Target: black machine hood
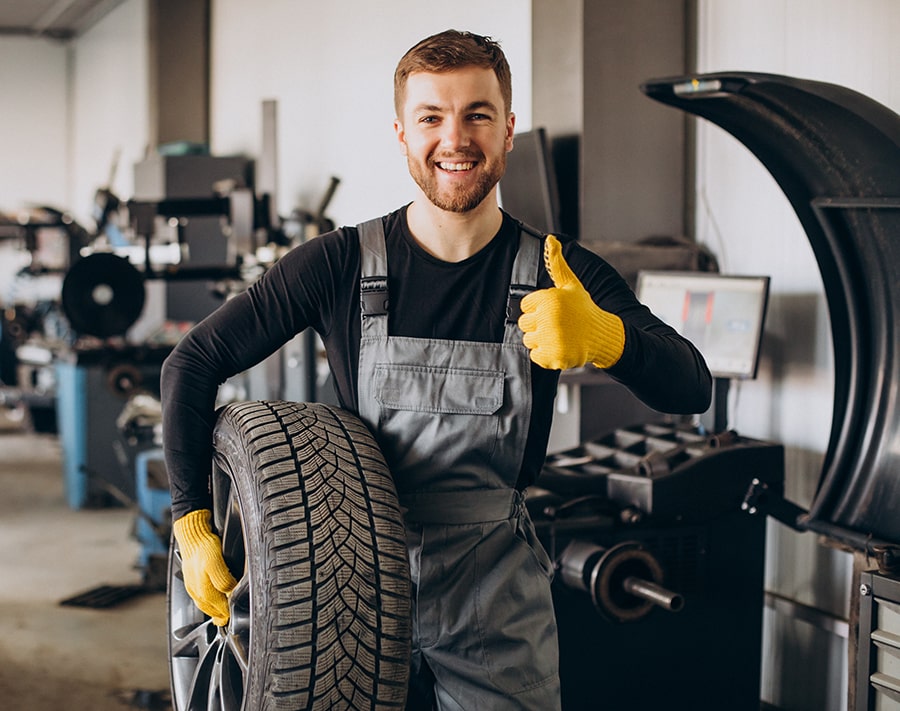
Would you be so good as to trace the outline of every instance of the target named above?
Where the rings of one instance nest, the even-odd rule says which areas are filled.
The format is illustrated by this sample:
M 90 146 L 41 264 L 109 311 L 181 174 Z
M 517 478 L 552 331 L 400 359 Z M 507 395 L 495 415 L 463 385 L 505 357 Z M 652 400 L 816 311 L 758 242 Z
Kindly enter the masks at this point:
M 900 308 L 900 116 L 867 96 L 837 85 L 769 74 L 725 72 L 651 80 L 640 87 L 647 96 L 713 122 L 737 138 L 761 161 L 781 187 L 798 216 L 810 242 L 821 273 L 831 321 L 835 371 L 834 409 L 830 438 L 818 487 L 804 525 L 814 531 L 819 523 L 849 531 L 860 541 L 879 539 L 892 544 L 900 543 Z

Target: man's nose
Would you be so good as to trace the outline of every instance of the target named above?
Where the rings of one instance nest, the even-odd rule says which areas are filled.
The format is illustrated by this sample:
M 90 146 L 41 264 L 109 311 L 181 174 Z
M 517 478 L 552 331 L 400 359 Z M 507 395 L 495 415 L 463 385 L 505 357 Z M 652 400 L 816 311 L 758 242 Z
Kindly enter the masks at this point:
M 451 118 L 444 121 L 442 128 L 441 141 L 442 147 L 446 149 L 453 149 L 468 146 L 470 142 L 470 137 L 464 120 L 455 118 Z

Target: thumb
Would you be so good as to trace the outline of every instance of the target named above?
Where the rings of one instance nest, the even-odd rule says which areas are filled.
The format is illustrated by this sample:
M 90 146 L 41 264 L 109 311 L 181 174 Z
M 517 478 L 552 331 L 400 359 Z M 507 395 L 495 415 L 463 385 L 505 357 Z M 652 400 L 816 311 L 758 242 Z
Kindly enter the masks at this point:
M 210 560 L 207 569 L 207 574 L 213 587 L 221 593 L 229 593 L 236 586 L 237 582 L 231 573 L 226 564 L 222 555 L 219 551 L 216 556 Z
M 548 235 L 545 241 L 544 254 L 544 258 L 545 266 L 552 279 L 555 286 L 559 288 L 563 288 L 575 284 L 580 285 L 580 282 L 565 260 L 560 243 L 556 237 L 552 235 Z

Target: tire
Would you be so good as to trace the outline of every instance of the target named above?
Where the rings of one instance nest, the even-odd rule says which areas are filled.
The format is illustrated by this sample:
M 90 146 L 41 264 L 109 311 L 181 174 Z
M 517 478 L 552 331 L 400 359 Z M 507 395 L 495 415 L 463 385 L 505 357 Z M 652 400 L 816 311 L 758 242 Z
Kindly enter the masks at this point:
M 222 539 L 224 557 L 239 583 L 229 597 L 231 616 L 227 627 L 219 628 L 191 602 L 184 587 L 176 545 L 170 555 L 168 597 L 170 667 L 173 710 L 214 709 L 221 711 L 379 709 L 403 709 L 409 676 L 411 624 L 409 568 L 403 523 L 392 478 L 373 438 L 359 418 L 328 405 L 279 402 L 247 402 L 228 405 L 221 411 L 214 433 L 213 522 Z

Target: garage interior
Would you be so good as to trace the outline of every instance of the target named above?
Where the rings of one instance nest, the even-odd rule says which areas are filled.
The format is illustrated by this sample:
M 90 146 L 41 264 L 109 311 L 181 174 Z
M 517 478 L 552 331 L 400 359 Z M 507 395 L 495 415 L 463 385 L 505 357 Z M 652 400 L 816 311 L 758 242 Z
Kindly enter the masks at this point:
M 893 1 L 777 0 L 545 0 L 459 3 L 437 10 L 404 0 L 385 13 L 357 0 L 329 4 L 195 0 L 15 0 L 0 7 L 0 88 L 13 112 L 0 112 L 0 304 L 4 309 L 0 345 L 0 564 L 0 709 L 170 709 L 167 495 L 159 438 L 158 379 L 161 362 L 188 327 L 260 275 L 290 245 L 395 208 L 409 198 L 405 172 L 391 135 L 390 76 L 397 57 L 418 38 L 454 25 L 499 38 L 512 63 L 518 135 L 500 192 L 504 207 L 542 230 L 569 233 L 609 260 L 660 314 L 686 291 L 755 289 L 743 363 L 717 363 L 715 404 L 690 422 L 650 411 L 603 375 L 585 369 L 563 375 L 545 472 L 528 501 L 539 535 L 557 563 L 554 593 L 560 625 L 565 709 L 759 709 L 767 711 L 888 711 L 900 708 L 900 518 L 896 336 L 900 239 L 900 8 Z M 330 402 L 328 375 L 316 339 L 306 332 L 261 365 L 225 384 L 223 398 Z M 390 166 L 376 179 L 370 166 Z
M 67 506 L 60 475 L 63 455 L 56 435 L 23 432 L 19 422 L 3 422 L 1 476 L 5 494 L 2 502 L 4 575 L 0 595 L 4 621 L 3 664 L 0 683 L 4 709 L 86 709 L 169 708 L 164 594 L 137 592 L 124 601 L 128 590 L 141 591 L 142 573 L 135 567 L 141 550 L 133 535 L 135 513 L 126 507 L 109 507 L 86 513 Z M 98 591 L 105 586 L 108 596 L 97 596 L 91 606 L 60 604 L 89 590 Z

